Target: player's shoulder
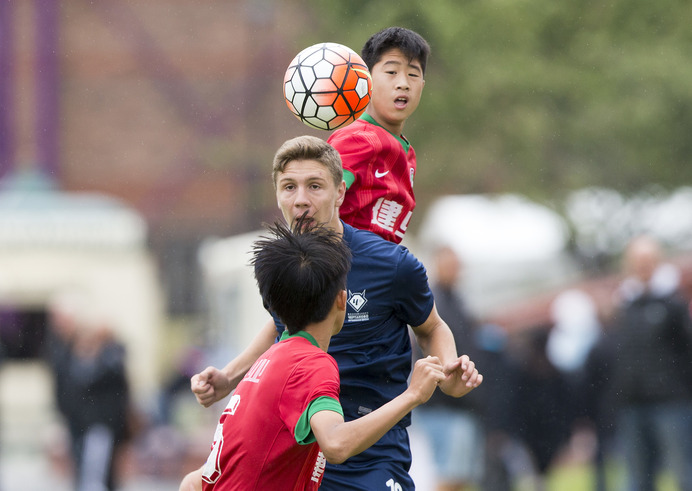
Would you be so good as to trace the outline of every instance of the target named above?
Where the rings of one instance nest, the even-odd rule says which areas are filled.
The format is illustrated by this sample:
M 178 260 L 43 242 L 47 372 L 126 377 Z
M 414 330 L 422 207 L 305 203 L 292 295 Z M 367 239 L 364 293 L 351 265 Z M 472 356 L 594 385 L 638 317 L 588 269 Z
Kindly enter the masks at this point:
M 338 366 L 336 360 L 329 354 L 320 348 L 313 346 L 308 347 L 303 345 L 301 351 L 291 351 L 291 364 L 286 364 L 285 368 L 290 372 L 286 374 L 290 378 L 296 378 L 302 382 L 307 380 L 311 377 L 316 376 L 321 380 L 334 379 L 338 382 Z
M 344 238 L 352 249 L 357 246 L 361 246 L 365 245 L 386 250 L 394 250 L 399 248 L 399 245 L 386 240 L 374 232 L 369 230 L 357 228 L 342 221 L 344 228 Z
M 402 260 L 419 261 L 405 246 L 388 241 L 376 233 L 369 230 L 358 229 L 348 224 L 344 223 L 344 237 L 354 253 L 354 260 L 363 256 L 374 259 L 377 258 L 390 257 L 397 262 Z
M 328 143 L 335 145 L 347 143 L 361 143 L 365 141 L 370 141 L 378 138 L 377 135 L 381 128 L 378 126 L 368 121 L 361 118 L 345 127 L 335 130 L 328 138 Z

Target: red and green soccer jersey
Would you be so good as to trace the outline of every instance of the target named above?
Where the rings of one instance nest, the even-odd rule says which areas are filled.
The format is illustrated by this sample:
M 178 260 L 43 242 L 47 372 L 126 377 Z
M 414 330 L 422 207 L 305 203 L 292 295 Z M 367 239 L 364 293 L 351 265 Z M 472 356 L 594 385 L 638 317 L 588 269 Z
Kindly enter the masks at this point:
M 372 231 L 392 242 L 398 243 L 402 241 L 415 206 L 413 183 L 416 171 L 416 156 L 413 147 L 402 137 L 397 137 L 376 123 L 374 119 L 366 113 L 360 119 L 349 125 L 332 133 L 327 141 L 340 152 L 348 188 L 344 202 L 340 208 L 340 218 L 356 228 Z
M 317 490 L 321 481 L 326 462 L 311 431 L 309 421 L 312 415 L 322 410 L 330 410 L 343 414 L 339 401 L 339 375 L 335 360 L 319 348 L 313 337 L 304 331 L 289 337 L 286 331 L 280 342 L 274 345 L 258 359 L 237 387 L 221 416 L 215 434 L 211 452 L 203 469 L 203 490 L 209 491 L 286 489 L 284 490 Z

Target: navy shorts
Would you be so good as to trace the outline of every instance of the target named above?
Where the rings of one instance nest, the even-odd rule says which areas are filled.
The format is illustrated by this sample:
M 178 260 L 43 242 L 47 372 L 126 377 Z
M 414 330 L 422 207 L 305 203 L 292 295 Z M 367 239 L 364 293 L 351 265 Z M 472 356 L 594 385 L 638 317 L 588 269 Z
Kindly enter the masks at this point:
M 336 465 L 328 464 L 327 465 L 319 491 L 341 491 L 345 490 L 362 491 L 413 491 L 415 486 L 409 474 L 411 463 L 411 454 L 408 433 L 405 428 L 396 427 L 390 431 L 372 447 L 360 454 L 349 459 L 345 463 Z

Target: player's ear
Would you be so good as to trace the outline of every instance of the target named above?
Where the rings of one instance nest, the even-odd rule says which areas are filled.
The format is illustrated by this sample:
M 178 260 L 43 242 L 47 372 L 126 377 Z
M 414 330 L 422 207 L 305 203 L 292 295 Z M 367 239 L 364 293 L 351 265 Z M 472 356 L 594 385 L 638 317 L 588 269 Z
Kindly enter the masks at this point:
M 342 180 L 340 184 L 337 189 L 337 198 L 336 203 L 337 207 L 340 207 L 343 203 L 345 197 L 346 189 L 346 185 L 345 181 Z
M 339 311 L 345 311 L 346 309 L 347 298 L 347 294 L 346 290 L 341 290 L 338 294 L 336 300 L 336 305 Z

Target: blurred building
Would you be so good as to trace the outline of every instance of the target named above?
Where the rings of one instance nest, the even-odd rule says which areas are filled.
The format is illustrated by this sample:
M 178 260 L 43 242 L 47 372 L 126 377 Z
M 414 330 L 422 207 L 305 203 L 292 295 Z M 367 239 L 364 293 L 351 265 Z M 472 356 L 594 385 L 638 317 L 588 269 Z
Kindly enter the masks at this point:
M 27 171 L 37 171 L 51 178 L 61 190 L 98 192 L 118 199 L 142 215 L 149 228 L 148 242 L 160 264 L 166 287 L 167 307 L 172 314 L 187 313 L 196 309 L 194 258 L 198 243 L 207 235 L 224 236 L 253 229 L 275 209 L 271 189 L 267 185 L 268 166 L 275 149 L 286 137 L 308 130 L 286 110 L 281 89 L 283 72 L 299 47 L 286 42 L 299 24 L 287 20 L 302 13 L 282 2 L 247 0 L 201 3 L 189 0 L 122 2 L 75 0 L 27 0 L 19 2 L 0 2 L 0 179 Z
M 86 306 L 114 331 L 127 348 L 128 367 L 136 396 L 141 400 L 155 390 L 159 381 L 159 367 L 157 355 L 161 351 L 163 319 L 163 298 L 156 263 L 147 247 L 147 226 L 139 213 L 117 200 L 98 193 L 67 193 L 57 190 L 51 182 L 39 174 L 21 174 L 0 182 L 0 343 L 5 361 L 38 361 L 45 355 L 48 325 L 48 305 L 56 296 L 69 291 L 80 292 L 85 298 Z

